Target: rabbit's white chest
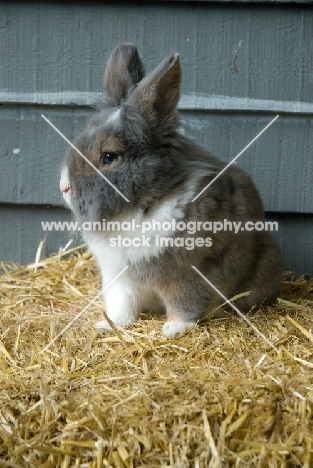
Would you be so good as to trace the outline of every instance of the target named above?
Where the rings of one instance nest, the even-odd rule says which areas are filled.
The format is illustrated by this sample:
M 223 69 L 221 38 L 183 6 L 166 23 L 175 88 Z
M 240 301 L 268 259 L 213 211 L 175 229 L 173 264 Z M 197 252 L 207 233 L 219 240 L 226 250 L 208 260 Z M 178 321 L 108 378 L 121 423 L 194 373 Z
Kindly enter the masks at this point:
M 104 231 L 96 231 L 85 233 L 84 236 L 90 248 L 101 266 L 115 271 L 120 270 L 130 263 L 135 264 L 153 257 L 157 257 L 163 252 L 166 247 L 160 240 L 166 238 L 174 236 L 175 232 L 175 222 L 184 218 L 184 207 L 191 200 L 194 195 L 194 184 L 190 184 L 183 193 L 167 199 L 147 216 L 142 211 L 138 210 L 123 216 L 116 218 L 110 223 L 106 222 Z

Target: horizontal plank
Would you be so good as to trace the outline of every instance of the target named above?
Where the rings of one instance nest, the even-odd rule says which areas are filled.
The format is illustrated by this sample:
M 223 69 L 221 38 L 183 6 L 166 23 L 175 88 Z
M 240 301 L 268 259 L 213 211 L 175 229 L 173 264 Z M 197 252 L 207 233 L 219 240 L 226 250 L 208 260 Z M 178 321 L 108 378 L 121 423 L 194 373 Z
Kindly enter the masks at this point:
M 72 141 L 85 126 L 88 119 L 94 111 L 88 108 L 17 106 L 0 106 L 0 123 L 3 133 L 0 149 L 0 202 L 24 204 L 49 204 L 59 205 L 63 203 L 59 188 L 59 174 L 61 164 L 69 145 L 42 119 L 41 112 L 45 115 Z M 237 160 L 238 164 L 250 174 L 259 189 L 266 211 L 275 211 L 313 213 L 313 121 L 304 117 L 290 115 L 281 117 Z M 181 111 L 185 133 L 199 143 L 208 148 L 211 152 L 224 161 L 230 161 L 271 121 L 272 115 L 235 113 L 237 114 L 192 111 Z
M 0 205 L 1 232 L 0 253 L 0 261 L 7 262 L 13 261 L 22 264 L 27 264 L 35 261 L 36 255 L 40 242 L 45 239 L 45 245 L 42 251 L 43 258 L 57 252 L 67 244 L 71 238 L 69 232 L 44 232 L 41 225 L 41 221 L 45 222 L 50 220 L 67 221 L 71 219 L 70 213 L 65 209 L 59 207 L 47 206 L 30 206 L 24 205 L 20 206 L 7 204 L 9 205 Z M 73 237 L 73 245 L 82 241 Z
M 313 123 L 311 119 L 282 116 L 244 153 L 240 157 L 237 162 L 252 178 L 258 189 L 262 198 L 266 211 L 302 213 L 313 213 Z M 272 117 L 268 116 L 249 115 L 205 114 L 189 112 L 182 115 L 186 128 L 186 134 L 211 150 L 213 154 L 225 161 L 230 161 L 271 121 Z
M 291 101 L 283 101 L 260 99 L 252 99 L 244 97 L 224 96 L 214 96 L 202 94 L 189 93 L 181 96 L 178 106 L 179 110 L 195 110 L 199 111 L 212 110 L 210 111 L 266 112 L 290 114 L 302 114 L 313 115 L 313 103 L 309 102 Z M 43 93 L 1 92 L 0 90 L 0 104 L 44 105 L 88 107 L 94 105 L 104 97 L 103 93 L 96 93 L 73 91 L 67 91 L 52 93 Z
M 0 205 L 1 232 L 0 253 L 0 261 L 6 262 L 13 261 L 23 264 L 34 262 L 39 244 L 46 236 L 45 248 L 42 256 L 48 256 L 59 251 L 72 239 L 72 246 L 79 245 L 82 241 L 79 235 L 77 237 L 67 232 L 53 231 L 46 233 L 42 230 L 41 222 L 52 221 L 58 221 L 62 222 L 72 220 L 72 215 L 68 210 L 52 206 Z M 284 269 L 308 274 L 313 277 L 313 251 L 312 247 L 313 231 L 313 215 L 273 214 L 267 214 L 268 219 L 277 221 L 279 228 L 277 232 L 272 233 L 281 247 L 284 257 Z
M 180 53 L 183 73 L 182 94 L 198 96 L 228 96 L 237 99 L 303 103 L 313 103 L 312 71 L 313 53 L 310 40 L 313 36 L 313 9 L 301 7 L 284 7 L 280 4 L 270 7 L 253 2 L 253 7 L 248 4 L 169 2 L 154 3 L 110 2 L 16 2 L 2 1 L 1 6 L 0 33 L 0 92 L 13 96 L 17 93 L 52 96 L 73 91 L 80 93 L 97 93 L 101 91 L 103 73 L 106 62 L 112 50 L 118 43 L 126 41 L 136 44 L 144 61 L 147 71 L 152 69 L 172 50 Z

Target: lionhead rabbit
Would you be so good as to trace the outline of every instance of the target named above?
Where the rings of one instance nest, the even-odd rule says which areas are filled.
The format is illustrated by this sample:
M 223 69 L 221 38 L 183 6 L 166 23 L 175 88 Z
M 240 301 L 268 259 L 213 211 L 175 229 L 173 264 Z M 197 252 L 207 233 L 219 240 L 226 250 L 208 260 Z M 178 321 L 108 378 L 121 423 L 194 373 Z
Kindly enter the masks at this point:
M 167 320 L 163 327 L 164 336 L 170 337 L 180 334 L 225 301 L 191 267 L 196 266 L 228 299 L 244 291 L 250 291 L 250 295 L 240 298 L 235 305 L 242 311 L 247 311 L 254 306 L 269 305 L 276 299 L 281 277 L 281 258 L 279 248 L 267 232 L 240 230 L 236 233 L 230 229 L 213 233 L 207 230 L 208 222 L 252 222 L 264 220 L 263 206 L 257 190 L 248 175 L 235 165 L 231 166 L 199 197 L 192 203 L 193 199 L 226 165 L 179 132 L 180 123 L 177 109 L 180 93 L 181 72 L 178 54 L 170 54 L 146 77 L 136 47 L 130 44 L 121 44 L 114 50 L 108 62 L 104 77 L 105 98 L 98 113 L 89 123 L 86 130 L 75 140 L 75 145 L 91 163 L 93 167 L 73 149 L 69 150 L 62 168 L 60 187 L 65 200 L 80 223 L 98 221 L 96 229 L 83 231 L 84 237 L 96 259 L 105 285 L 114 279 L 124 267 L 129 268 L 103 292 L 107 315 L 114 324 L 125 326 L 132 324 L 143 309 L 166 311 Z M 115 230 L 98 230 L 98 224 L 115 221 Z M 100 330 L 110 329 L 109 323 L 104 320 L 95 325 Z M 120 225 L 135 220 L 132 231 L 125 231 Z M 152 226 L 143 239 L 142 224 L 150 222 Z M 196 231 L 184 230 L 182 224 L 197 226 Z

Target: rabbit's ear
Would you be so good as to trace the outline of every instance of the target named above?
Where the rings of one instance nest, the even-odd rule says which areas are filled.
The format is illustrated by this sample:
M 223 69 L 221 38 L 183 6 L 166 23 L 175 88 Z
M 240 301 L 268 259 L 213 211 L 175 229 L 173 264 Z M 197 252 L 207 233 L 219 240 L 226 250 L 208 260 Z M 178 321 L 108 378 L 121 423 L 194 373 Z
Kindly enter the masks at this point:
M 104 75 L 104 88 L 106 96 L 106 104 L 113 106 L 119 106 L 127 98 L 129 90 L 140 81 L 141 81 L 144 76 L 144 69 L 136 48 L 133 44 L 124 43 L 126 44 L 121 44 L 115 48 L 110 57 Z
M 179 58 L 179 54 L 171 54 L 161 62 L 158 67 L 141 81 L 130 95 L 128 102 L 137 108 L 142 115 L 152 122 L 158 123 L 165 118 L 168 124 L 177 117 L 177 106 L 180 96 L 181 71 Z

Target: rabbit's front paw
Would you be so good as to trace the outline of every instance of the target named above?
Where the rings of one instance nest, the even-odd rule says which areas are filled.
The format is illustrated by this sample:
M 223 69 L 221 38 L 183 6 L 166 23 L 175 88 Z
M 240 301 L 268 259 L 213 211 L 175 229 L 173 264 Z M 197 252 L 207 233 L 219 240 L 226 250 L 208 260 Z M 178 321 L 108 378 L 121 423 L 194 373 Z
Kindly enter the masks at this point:
M 182 321 L 167 321 L 164 325 L 162 329 L 163 335 L 167 337 L 168 338 L 173 338 L 181 335 L 187 330 L 194 327 L 196 323 L 197 322 L 188 321 L 190 322 Z
M 112 331 L 112 328 L 109 322 L 104 318 L 104 319 L 95 323 L 94 325 L 98 332 L 108 332 Z M 129 319 L 121 320 L 112 320 L 113 324 L 117 326 L 126 327 L 131 325 L 135 320 L 136 319 L 132 320 L 128 318 Z
M 102 320 L 97 322 L 94 325 L 98 332 L 108 332 L 112 331 L 112 328 L 108 321 L 105 319 Z

